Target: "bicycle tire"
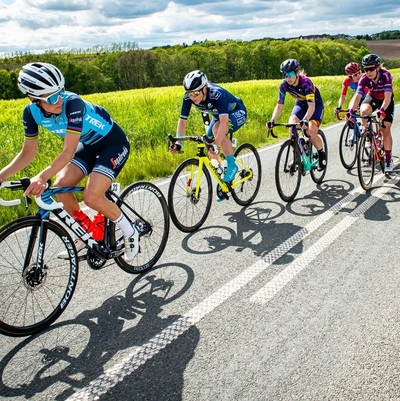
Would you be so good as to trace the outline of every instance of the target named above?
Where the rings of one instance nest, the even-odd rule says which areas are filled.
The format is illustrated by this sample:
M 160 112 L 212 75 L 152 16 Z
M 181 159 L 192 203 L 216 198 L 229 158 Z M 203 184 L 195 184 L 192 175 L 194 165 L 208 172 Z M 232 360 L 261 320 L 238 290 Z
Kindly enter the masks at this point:
M 182 162 L 177 168 L 172 176 L 168 191 L 168 202 L 171 219 L 176 227 L 183 232 L 193 232 L 199 229 L 203 225 L 207 218 L 211 209 L 212 195 L 212 183 L 210 174 L 204 164 L 200 173 L 199 169 L 199 160 L 195 158 L 191 158 Z M 201 174 L 200 181 L 200 192 L 197 198 L 194 193 L 198 174 Z
M 245 181 L 231 192 L 232 197 L 238 205 L 245 206 L 251 204 L 258 194 L 261 183 L 261 161 L 257 150 L 251 143 L 242 143 L 236 150 L 234 154 L 236 159 L 240 159 L 238 164 L 239 168 L 239 179 L 243 178 L 248 174 L 248 170 L 244 167 L 248 168 L 252 171 L 253 177 Z M 239 162 L 243 162 L 245 166 L 241 166 Z
M 282 145 L 278 153 L 275 168 L 275 180 L 278 193 L 281 199 L 286 202 L 291 202 L 296 196 L 300 188 L 302 173 L 302 164 L 301 164 L 299 152 L 293 140 L 287 139 Z
M 339 153 L 341 162 L 344 168 L 349 170 L 353 168 L 356 162 L 357 158 L 357 154 L 359 143 L 359 138 L 354 127 L 354 123 L 350 123 L 347 121 L 342 130 L 340 135 L 339 146 Z
M 135 224 L 139 231 L 139 251 L 133 259 L 129 261 L 125 260 L 122 255 L 115 258 L 117 265 L 127 273 L 136 274 L 142 273 L 152 268 L 160 258 L 166 246 L 169 234 L 170 225 L 168 207 L 166 200 L 162 192 L 155 184 L 143 181 L 139 181 L 131 184 L 121 194 L 117 204 L 130 221 Z M 117 244 L 123 240 L 122 234 L 119 228 L 115 225 L 110 229 Z
M 27 336 L 40 332 L 52 324 L 64 311 L 71 299 L 77 284 L 78 272 L 78 259 L 74 243 L 70 235 L 60 224 L 51 220 L 47 222 L 46 244 L 42 252 L 45 265 L 44 272 L 38 277 L 34 277 L 32 269 L 35 265 L 38 251 L 38 239 L 35 234 L 39 231 L 42 219 L 37 216 L 25 216 L 3 227 L 0 231 L 0 247 L 1 251 L 0 266 L 0 333 L 8 336 L 17 337 Z M 57 258 L 58 253 L 67 251 L 70 259 L 61 259 Z M 31 236 L 34 242 L 31 252 L 28 246 Z M 29 261 L 28 267 L 24 269 L 25 260 Z
M 311 169 L 310 174 L 313 181 L 318 184 L 322 182 L 326 174 L 328 163 L 328 148 L 326 138 L 324 133 L 322 130 L 318 130 L 318 135 L 322 141 L 323 145 L 323 150 L 325 151 L 326 157 L 326 165 L 324 169 L 320 171 L 318 171 L 317 167 Z M 311 147 L 311 153 L 312 161 L 317 160 L 318 158 L 318 152 L 315 146 L 310 141 Z
M 360 143 L 359 147 L 357 164 L 358 176 L 360 184 L 365 191 L 368 191 L 372 186 L 375 172 L 375 168 L 376 160 L 375 158 L 373 134 L 369 131 L 365 131 L 360 139 Z

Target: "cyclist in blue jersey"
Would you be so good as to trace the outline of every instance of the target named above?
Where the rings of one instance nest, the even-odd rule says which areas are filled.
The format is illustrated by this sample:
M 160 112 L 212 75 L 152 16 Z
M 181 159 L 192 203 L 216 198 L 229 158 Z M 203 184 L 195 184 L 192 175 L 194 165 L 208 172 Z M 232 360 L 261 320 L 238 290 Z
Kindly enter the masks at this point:
M 227 161 L 227 165 L 223 180 L 225 182 L 231 182 L 239 171 L 234 159 L 232 143 L 227 135 L 236 131 L 245 124 L 247 116 L 247 110 L 242 100 L 217 84 L 209 82 L 205 74 L 198 69 L 187 74 L 183 81 L 183 85 L 185 92 L 182 103 L 181 111 L 177 126 L 177 136 L 184 136 L 189 115 L 193 104 L 200 111 L 211 115 L 212 119 L 207 131 L 205 138 L 209 145 L 215 144 L 217 147 L 221 147 Z M 173 153 L 178 152 L 184 144 L 181 142 L 177 142 L 169 149 Z M 210 158 L 216 158 L 213 152 L 214 147 L 211 146 Z
M 289 123 L 299 124 L 301 128 L 306 129 L 311 141 L 318 151 L 319 161 L 317 169 L 321 171 L 326 168 L 326 155 L 321 138 L 317 135 L 324 113 L 324 107 L 322 98 L 318 89 L 300 68 L 299 62 L 294 59 L 288 59 L 281 63 L 280 70 L 284 74 L 284 79 L 279 88 L 278 100 L 272 114 L 271 120 L 266 123 L 268 129 L 272 128 L 276 119 L 281 115 L 284 105 L 286 92 L 296 99 L 296 100 L 289 119 Z
M 391 128 L 394 116 L 394 99 L 392 81 L 392 76 L 388 70 L 384 68 L 380 57 L 376 54 L 368 54 L 362 58 L 362 65 L 366 74 L 359 80 L 355 96 L 349 105 L 349 114 L 346 118 L 351 118 L 351 116 L 358 107 L 360 107 L 360 115 L 369 115 L 374 111 L 379 109 L 380 119 L 383 123 L 381 127 L 385 152 L 385 159 L 386 161 L 385 172 L 393 172 L 392 149 L 392 141 Z M 364 100 L 361 99 L 366 90 L 369 90 Z
M 342 110 L 347 94 L 348 88 L 352 89 L 354 96 L 360 79 L 362 77 L 361 68 L 359 64 L 355 62 L 349 62 L 345 67 L 345 71 L 347 75 L 343 80 L 342 83 L 341 96 L 340 96 L 336 110 Z M 365 93 L 362 97 L 365 98 Z M 352 101 L 350 100 L 349 104 Z
M 0 183 L 26 167 L 33 161 L 38 151 L 39 133 L 39 125 L 63 139 L 63 148 L 50 164 L 31 179 L 31 183 L 23 195 L 41 196 L 49 179 L 56 175 L 54 186 L 76 186 L 86 175 L 88 178 L 83 195 L 84 201 L 88 206 L 104 215 L 120 227 L 125 239 L 125 260 L 132 260 L 139 250 L 138 230 L 132 226 L 116 205 L 105 198 L 104 194 L 121 170 L 129 156 L 130 145 L 125 133 L 104 108 L 88 102 L 77 95 L 64 89 L 65 81 L 64 76 L 58 68 L 51 64 L 38 62 L 23 65 L 18 77 L 18 86 L 22 93 L 27 95 L 31 102 L 23 109 L 23 121 L 25 136 L 22 148 L 12 161 L 0 171 Z M 62 201 L 67 212 L 76 216 L 81 209 L 73 193 L 58 194 L 58 200 Z M 85 248 L 82 241 L 76 238 L 75 243 L 78 252 Z M 60 258 L 69 258 L 65 252 Z

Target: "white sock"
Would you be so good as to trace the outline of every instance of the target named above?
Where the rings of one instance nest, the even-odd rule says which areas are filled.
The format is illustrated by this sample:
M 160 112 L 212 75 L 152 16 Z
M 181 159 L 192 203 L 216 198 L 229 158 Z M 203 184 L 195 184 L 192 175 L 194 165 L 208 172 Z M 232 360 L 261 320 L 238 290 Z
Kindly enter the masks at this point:
M 129 221 L 121 211 L 121 214 L 119 218 L 112 223 L 114 223 L 119 226 L 119 227 L 122 231 L 125 238 L 127 238 L 133 235 L 134 231 L 134 229 Z

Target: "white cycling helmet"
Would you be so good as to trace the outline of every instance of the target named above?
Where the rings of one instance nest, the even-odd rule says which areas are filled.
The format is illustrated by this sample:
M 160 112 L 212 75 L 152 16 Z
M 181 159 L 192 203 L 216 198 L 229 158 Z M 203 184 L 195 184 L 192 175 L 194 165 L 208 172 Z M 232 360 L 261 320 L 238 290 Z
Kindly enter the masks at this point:
M 63 75 L 59 69 L 53 65 L 46 63 L 37 62 L 24 65 L 19 73 L 18 80 L 18 87 L 22 93 L 35 98 L 39 98 L 46 94 L 50 94 L 64 88 L 65 84 L 65 80 Z
M 208 82 L 207 78 L 205 74 L 199 70 L 196 70 L 191 72 L 186 75 L 183 81 L 183 86 L 186 91 L 194 91 L 199 90 L 204 87 L 207 83 Z

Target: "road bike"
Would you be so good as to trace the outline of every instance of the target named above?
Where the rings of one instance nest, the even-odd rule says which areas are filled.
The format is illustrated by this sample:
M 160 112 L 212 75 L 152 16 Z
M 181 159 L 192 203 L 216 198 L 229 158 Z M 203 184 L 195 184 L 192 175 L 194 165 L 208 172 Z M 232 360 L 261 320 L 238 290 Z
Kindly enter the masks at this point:
M 278 153 L 275 168 L 275 179 L 278 193 L 282 200 L 286 202 L 290 202 L 294 200 L 299 190 L 302 176 L 305 176 L 309 172 L 314 183 L 321 183 L 326 173 L 326 167 L 320 171 L 318 169 L 319 158 L 317 150 L 308 137 L 307 132 L 294 123 L 274 123 L 274 127 L 278 126 L 282 126 L 290 129 L 290 138 L 283 143 Z M 328 162 L 328 151 L 326 138 L 324 132 L 319 129 L 318 135 L 322 142 L 326 155 L 326 162 Z M 274 136 L 273 128 L 269 128 L 268 133 Z
M 124 242 L 121 230 L 111 221 L 105 218 L 104 223 L 104 240 L 96 240 L 53 197 L 59 193 L 82 192 L 85 187 L 48 187 L 41 196 L 34 199 L 39 208 L 35 215 L 21 217 L 3 226 L 0 231 L 0 333 L 10 336 L 27 336 L 41 331 L 50 325 L 63 313 L 71 299 L 76 288 L 80 261 L 85 259 L 92 269 L 101 269 L 108 260 L 113 259 L 125 272 L 137 274 L 150 270 L 162 255 L 167 242 L 169 231 L 169 219 L 168 206 L 165 198 L 157 186 L 149 182 L 137 182 L 127 186 L 120 195 L 110 188 L 105 195 L 108 200 L 117 204 L 123 213 L 139 232 L 139 253 L 129 262 L 123 258 Z M 25 190 L 29 185 L 30 179 L 25 178 L 1 183 L 0 189 Z M 87 254 L 79 258 L 71 233 L 83 241 L 87 248 Z M 0 199 L 0 205 L 13 206 L 21 203 L 21 199 L 8 200 Z M 58 256 L 64 252 L 69 256 L 63 259 Z M 25 197 L 26 209 L 31 198 Z
M 359 147 L 360 139 L 362 135 L 361 128 L 362 123 L 355 118 L 347 120 L 341 131 L 339 142 L 339 153 L 341 162 L 344 167 L 349 170 L 353 168 L 357 160 L 358 149 Z M 344 110 L 335 110 L 336 117 L 340 122 L 342 119 L 340 116 L 341 113 L 347 113 L 349 110 Z
M 359 147 L 357 164 L 359 181 L 363 189 L 367 191 L 372 187 L 377 164 L 379 165 L 382 172 L 385 173 L 385 156 L 384 145 L 381 130 L 381 123 L 379 119 L 379 111 L 378 114 L 372 115 L 353 115 L 354 118 L 359 119 L 363 119 L 367 121 L 367 127 L 364 131 L 361 137 Z
M 236 177 L 230 182 L 224 182 L 221 175 L 213 165 L 207 154 L 209 146 L 204 141 L 203 136 L 191 136 L 175 137 L 168 135 L 168 147 L 177 141 L 191 141 L 197 143 L 197 152 L 195 157 L 184 160 L 176 169 L 172 177 L 168 191 L 168 202 L 171 219 L 177 228 L 183 232 L 193 232 L 199 229 L 205 222 L 211 209 L 212 197 L 212 176 L 217 183 L 216 192 L 219 200 L 228 200 L 230 194 L 237 204 L 244 206 L 250 205 L 257 195 L 261 184 L 261 163 L 259 155 L 255 147 L 249 143 L 244 143 L 237 147 L 234 153 L 236 163 L 239 168 Z

